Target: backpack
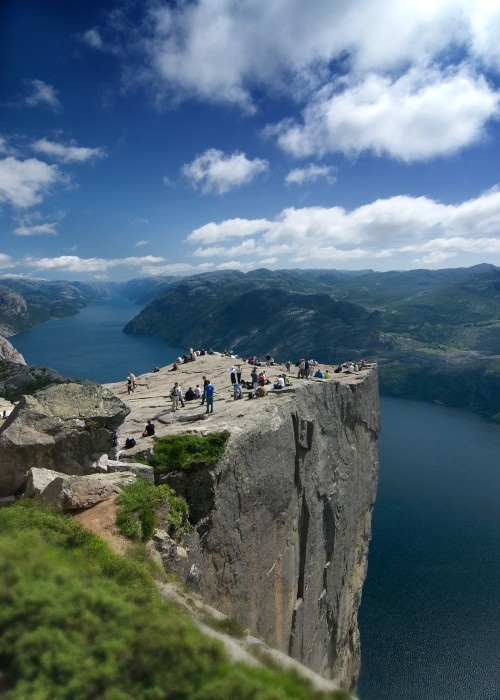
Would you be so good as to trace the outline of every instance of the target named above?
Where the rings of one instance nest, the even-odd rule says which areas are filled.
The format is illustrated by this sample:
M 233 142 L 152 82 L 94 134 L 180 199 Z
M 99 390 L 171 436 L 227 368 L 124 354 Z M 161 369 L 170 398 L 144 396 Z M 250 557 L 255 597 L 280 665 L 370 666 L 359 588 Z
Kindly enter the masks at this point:
M 128 449 L 133 447 L 136 445 L 136 441 L 134 438 L 130 438 L 130 437 L 126 439 L 125 444 L 125 448 Z

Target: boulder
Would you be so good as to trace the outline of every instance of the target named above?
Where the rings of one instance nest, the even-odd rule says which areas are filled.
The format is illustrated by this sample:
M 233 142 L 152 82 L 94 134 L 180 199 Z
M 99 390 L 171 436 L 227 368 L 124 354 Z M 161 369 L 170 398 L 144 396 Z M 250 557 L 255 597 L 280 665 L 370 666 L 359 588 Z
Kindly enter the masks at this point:
M 84 475 L 96 470 L 95 463 L 96 455 L 111 452 L 113 434 L 129 411 L 123 402 L 102 386 L 89 383 L 66 383 L 47 387 L 32 396 L 24 396 L 0 428 L 0 497 L 14 495 L 23 490 L 30 469 L 43 468 L 69 475 Z
M 154 471 L 153 467 L 139 463 L 134 463 L 122 462 L 114 460 L 107 460 L 106 464 L 108 473 L 125 472 L 129 472 L 135 474 L 135 476 L 143 479 L 149 483 L 154 485 L 155 481 L 154 476 Z
M 122 487 L 135 481 L 136 476 L 130 472 L 123 472 L 112 474 L 96 474 L 84 476 L 68 476 L 48 469 L 33 468 L 28 477 L 28 485 L 24 497 L 34 497 L 63 512 L 86 509 L 110 498 L 115 494 L 120 492 Z

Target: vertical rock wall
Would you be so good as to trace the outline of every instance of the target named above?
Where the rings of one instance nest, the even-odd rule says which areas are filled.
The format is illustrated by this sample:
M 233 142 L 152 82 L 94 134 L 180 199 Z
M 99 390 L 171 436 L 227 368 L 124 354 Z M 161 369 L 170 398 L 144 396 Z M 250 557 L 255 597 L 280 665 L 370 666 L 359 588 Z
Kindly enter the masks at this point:
M 280 395 L 262 408 L 264 400 L 255 401 L 255 414 L 247 410 L 243 422 L 234 427 L 224 458 L 209 478 L 196 475 L 198 530 L 201 535 L 201 569 L 198 588 L 206 599 L 213 601 L 227 614 L 236 616 L 272 644 L 323 676 L 337 679 L 343 687 L 352 687 L 356 681 L 360 660 L 357 615 L 365 574 L 378 472 L 377 441 L 380 427 L 377 374 L 373 369 L 362 379 L 354 376 L 351 383 L 323 382 L 303 382 L 293 392 Z

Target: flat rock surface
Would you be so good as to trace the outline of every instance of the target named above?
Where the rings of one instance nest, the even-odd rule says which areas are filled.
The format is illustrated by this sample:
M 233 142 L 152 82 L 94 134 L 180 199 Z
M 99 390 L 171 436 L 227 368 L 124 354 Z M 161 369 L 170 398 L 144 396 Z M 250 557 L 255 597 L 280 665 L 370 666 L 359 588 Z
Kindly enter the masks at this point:
M 337 382 L 349 385 L 360 383 L 370 370 L 371 365 L 355 373 L 333 373 L 334 366 L 319 363 L 315 369 L 328 370 L 333 374 L 329 380 L 313 378 L 307 381 L 297 378 L 298 369 L 292 365 L 290 375 L 292 386 L 282 390 L 273 390 L 272 386 L 278 376 L 286 371 L 284 364 L 257 367 L 258 372 L 263 368 L 272 384 L 264 386 L 268 393 L 264 398 L 248 399 L 249 390 L 243 390 L 243 399 L 234 400 L 229 368 L 241 364 L 243 381 L 251 381 L 252 366 L 243 360 L 218 354 L 199 356 L 196 361 L 182 364 L 178 371 L 171 371 L 172 364 L 159 370 L 141 375 L 137 379 L 137 387 L 134 393 L 128 394 L 126 381 L 104 385 L 109 389 L 131 409 L 117 432 L 119 436 L 120 459 L 131 457 L 152 447 L 155 438 L 141 438 L 147 419 L 154 421 L 156 437 L 191 431 L 211 431 L 233 430 L 236 426 L 244 429 L 252 424 L 256 413 L 267 412 L 275 400 L 294 400 L 295 390 L 309 383 Z M 205 406 L 201 406 L 200 399 L 185 403 L 185 408 L 179 407 L 179 411 L 173 411 L 169 394 L 175 382 L 179 383 L 184 394 L 191 386 L 194 390 L 197 384 L 203 389 L 203 374 L 215 385 L 214 412 L 207 415 Z M 137 445 L 129 450 L 123 450 L 126 437 L 134 437 Z

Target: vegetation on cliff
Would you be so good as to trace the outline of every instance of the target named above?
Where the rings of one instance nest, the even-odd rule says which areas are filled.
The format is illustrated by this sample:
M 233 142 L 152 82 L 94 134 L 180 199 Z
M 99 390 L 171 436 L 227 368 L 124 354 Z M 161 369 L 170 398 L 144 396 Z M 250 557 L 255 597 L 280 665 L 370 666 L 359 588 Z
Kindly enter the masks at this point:
M 257 270 L 244 274 L 240 272 L 209 273 L 182 279 L 174 283 L 125 327 L 126 332 L 158 335 L 171 345 L 229 348 L 243 356 L 269 353 L 278 358 L 295 360 L 302 356 L 313 356 L 324 362 L 336 363 L 365 356 L 378 362 L 382 392 L 441 401 L 448 404 L 466 407 L 495 417 L 500 411 L 500 270 L 492 265 L 480 265 L 472 268 L 378 273 L 371 271 L 352 273 L 323 270 Z
M 117 501 L 119 508 L 116 521 L 121 533 L 132 539 L 146 541 L 152 537 L 154 531 L 158 524 L 158 511 L 163 503 L 168 504 L 168 512 L 165 519 L 171 535 L 175 538 L 181 535 L 185 529 L 191 529 L 188 522 L 189 509 L 185 499 L 176 495 L 174 490 L 165 484 L 156 486 L 148 483 L 141 478 L 133 483 L 123 487 Z
M 155 442 L 152 455 L 147 462 L 153 467 L 156 475 L 165 474 L 172 471 L 181 470 L 185 471 L 210 467 L 218 462 L 224 452 L 225 445 L 230 435 L 229 431 L 213 432 L 206 435 L 195 433 L 189 433 L 162 437 Z
M 229 698 L 264 700 L 347 698 L 345 693 L 316 693 L 295 675 L 230 664 L 219 643 L 202 635 L 179 609 L 160 600 L 153 580 L 145 567 L 115 555 L 102 540 L 76 522 L 26 500 L 0 512 L 0 566 L 3 574 L 0 592 L 0 685 L 2 698 L 9 700 L 85 700 L 92 698 L 107 700 L 225 700 Z

